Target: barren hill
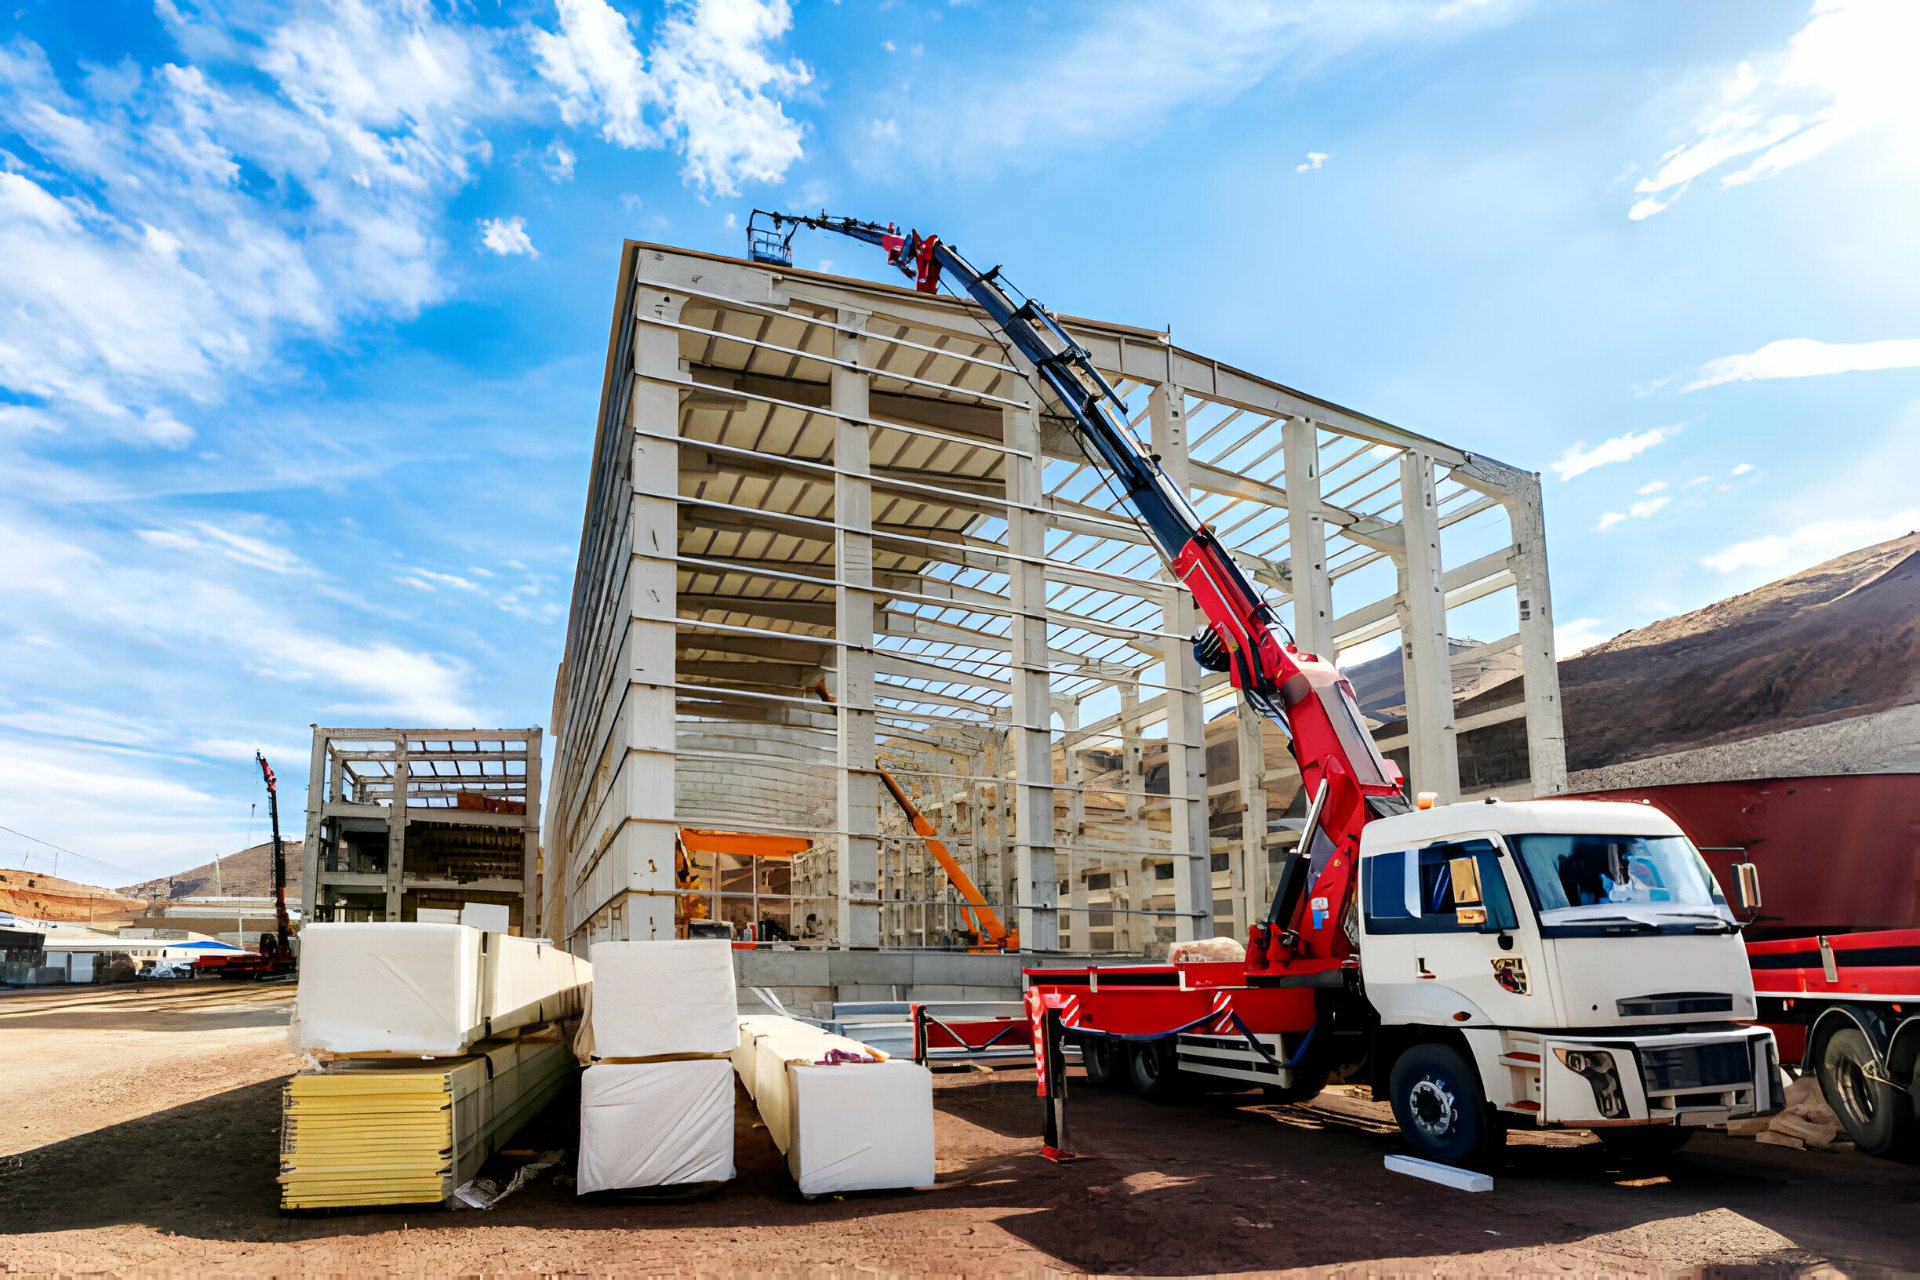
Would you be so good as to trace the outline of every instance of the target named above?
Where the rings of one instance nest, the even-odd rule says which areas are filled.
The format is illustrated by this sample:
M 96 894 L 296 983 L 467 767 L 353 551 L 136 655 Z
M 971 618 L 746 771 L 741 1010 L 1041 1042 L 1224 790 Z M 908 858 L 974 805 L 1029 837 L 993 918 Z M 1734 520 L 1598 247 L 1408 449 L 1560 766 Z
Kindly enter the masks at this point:
M 111 890 L 41 873 L 8 868 L 0 870 L 0 910 L 26 918 L 72 923 L 115 922 L 138 914 L 144 909 L 145 903 Z
M 1920 704 L 1920 534 L 1911 534 L 1839 557 L 1740 595 L 1623 634 L 1559 664 L 1569 769 L 1576 771 Z M 1518 697 L 1517 681 L 1463 703 L 1460 716 L 1508 704 Z
M 142 898 L 183 898 L 223 893 L 230 896 L 263 896 L 272 894 L 272 846 L 270 840 L 221 857 L 219 882 L 216 886 L 215 869 L 211 862 L 124 888 L 119 892 Z M 298 895 L 303 842 L 299 839 L 282 839 L 290 891 Z

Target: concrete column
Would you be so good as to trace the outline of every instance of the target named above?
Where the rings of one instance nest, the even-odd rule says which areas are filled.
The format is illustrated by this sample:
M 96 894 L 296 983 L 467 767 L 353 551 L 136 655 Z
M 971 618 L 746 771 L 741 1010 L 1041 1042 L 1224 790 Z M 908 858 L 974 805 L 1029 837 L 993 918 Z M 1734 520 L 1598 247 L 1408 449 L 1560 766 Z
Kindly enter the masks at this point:
M 1406 615 L 1402 644 L 1409 697 L 1408 733 L 1412 789 L 1435 792 L 1440 803 L 1457 801 L 1460 789 L 1451 671 L 1433 459 L 1413 450 L 1401 456 L 1401 508 L 1406 547 L 1404 566 Z
M 393 759 L 393 788 L 388 830 L 388 847 L 385 880 L 385 918 L 390 921 L 402 921 L 403 892 L 408 796 L 410 773 L 406 739 L 402 736 L 397 739 Z
M 323 864 L 324 852 L 321 846 L 321 831 L 325 806 L 329 798 L 328 754 L 325 736 L 314 726 L 310 726 L 313 732 L 308 779 L 308 797 L 301 865 L 300 900 L 304 920 L 310 921 L 325 918 L 319 911 L 319 874 Z
M 839 936 L 841 947 L 872 948 L 880 945 L 879 878 L 879 794 L 872 638 L 876 630 L 870 481 L 869 376 L 863 367 L 865 313 L 840 311 L 834 356 L 846 364 L 832 369 L 830 393 L 832 412 L 841 415 L 835 427 L 835 544 L 838 585 L 835 594 L 836 635 L 840 641 L 837 738 L 838 816 L 836 843 Z
M 1168 712 L 1169 791 L 1172 821 L 1171 846 L 1174 857 L 1175 940 L 1212 936 L 1212 894 L 1204 777 L 1204 707 L 1198 691 L 1201 672 L 1185 640 L 1166 641 L 1165 668 Z M 1184 390 L 1173 384 L 1160 384 L 1151 392 L 1149 403 L 1152 448 L 1172 482 L 1184 492 L 1190 492 Z M 1192 634 L 1198 617 L 1191 597 L 1182 585 L 1163 589 L 1164 630 L 1181 637 Z
M 1316 429 L 1309 419 L 1295 417 L 1283 423 L 1285 478 L 1288 503 L 1289 557 L 1293 611 L 1293 632 L 1297 646 L 1332 661 L 1332 589 L 1326 566 L 1326 533 Z
M 1265 785 L 1266 763 L 1262 733 L 1263 718 L 1243 702 L 1235 708 L 1239 766 L 1239 797 L 1241 808 L 1241 838 L 1233 877 L 1234 935 L 1243 939 L 1250 922 L 1264 917 L 1265 903 L 1261 901 L 1266 879 L 1266 843 L 1268 820 L 1267 792 Z
M 1012 557 L 1008 571 L 1011 618 L 1011 729 L 1013 763 L 1012 826 L 1019 925 L 1023 949 L 1055 950 L 1059 948 L 1058 882 L 1055 859 L 1054 804 L 1045 556 L 1045 520 L 1038 510 L 1042 500 L 1042 465 L 1037 414 L 1032 408 L 1008 408 L 1002 411 L 1003 442 L 1016 453 L 1006 456 L 1007 546 Z M 1019 384 L 1006 378 L 1008 399 Z
M 522 936 L 538 936 L 544 932 L 543 886 L 539 872 L 540 842 L 542 730 L 535 728 L 529 730 L 527 739 L 526 824 L 523 834 L 523 918 L 521 922 Z
M 1057 705 L 1064 733 L 1069 735 L 1069 744 L 1065 750 L 1064 779 L 1068 788 L 1066 830 L 1068 847 L 1066 862 L 1070 907 L 1063 932 L 1062 946 L 1085 952 L 1090 949 L 1090 921 L 1088 912 L 1087 859 L 1080 847 L 1084 840 L 1085 798 L 1083 790 L 1085 779 L 1084 759 L 1077 743 L 1070 737 L 1080 726 L 1080 705 L 1078 700 L 1063 700 Z
M 1515 578 L 1531 784 L 1534 796 L 1564 794 L 1568 785 L 1561 700 L 1559 692 L 1543 507 L 1537 475 L 1533 475 L 1500 496 L 1510 519 L 1513 550 L 1508 562 Z
M 621 425 L 631 445 L 630 547 L 624 595 L 628 633 L 627 711 L 618 726 L 625 752 L 619 776 L 625 821 L 603 858 L 606 873 L 594 879 L 601 890 L 585 905 L 594 917 L 592 936 L 623 940 L 668 940 L 674 937 L 676 809 L 675 786 L 676 574 L 669 556 L 677 549 L 679 482 L 680 384 L 691 382 L 682 366 L 677 332 L 659 323 L 637 323 L 634 328 L 633 367 L 637 376 L 627 394 L 627 418 Z M 666 324 L 677 323 L 686 297 L 651 291 L 636 301 L 636 308 Z M 613 909 L 602 918 L 603 902 Z
M 1144 751 L 1138 718 L 1139 688 L 1137 680 L 1125 679 L 1119 686 L 1120 708 L 1119 719 L 1122 747 L 1122 772 L 1124 829 L 1127 854 L 1123 861 L 1122 884 L 1110 886 L 1110 897 L 1117 897 L 1123 888 L 1129 909 L 1147 909 L 1155 884 L 1148 865 L 1144 789 Z M 1134 948 L 1135 925 L 1149 926 L 1149 918 L 1115 913 L 1113 942 L 1114 950 L 1126 951 Z

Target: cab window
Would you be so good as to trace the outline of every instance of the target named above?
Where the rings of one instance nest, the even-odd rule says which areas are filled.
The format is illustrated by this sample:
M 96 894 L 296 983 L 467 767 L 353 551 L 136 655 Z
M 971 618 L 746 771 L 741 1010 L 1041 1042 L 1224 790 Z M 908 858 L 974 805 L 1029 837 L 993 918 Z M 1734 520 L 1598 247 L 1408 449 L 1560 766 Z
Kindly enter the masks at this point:
M 1458 930 L 1451 869 L 1452 859 L 1470 855 L 1477 859 L 1489 927 L 1508 929 L 1516 927 L 1513 909 L 1494 845 L 1486 839 L 1432 844 L 1417 850 L 1386 852 L 1367 860 L 1363 870 L 1364 908 L 1370 933 L 1443 933 Z

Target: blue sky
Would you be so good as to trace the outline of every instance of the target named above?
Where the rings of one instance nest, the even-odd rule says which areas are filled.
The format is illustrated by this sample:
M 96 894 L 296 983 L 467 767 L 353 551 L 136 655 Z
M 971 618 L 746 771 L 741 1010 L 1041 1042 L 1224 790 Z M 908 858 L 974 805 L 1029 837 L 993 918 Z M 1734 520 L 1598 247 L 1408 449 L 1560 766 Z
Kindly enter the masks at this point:
M 299 5 L 250 0 L 14 0 L 0 38 L 0 655 L 0 825 L 70 850 L 67 868 L 110 882 L 184 866 L 246 839 L 263 746 L 299 809 L 309 723 L 544 724 L 559 655 L 621 237 L 736 253 L 750 206 L 821 208 L 934 228 L 1060 310 L 1172 329 L 1179 343 L 1544 475 L 1562 652 L 1920 525 L 1911 476 L 1920 445 L 1920 81 L 1910 74 L 1920 6 L 1835 0 L 1634 5 L 1456 0 L 1206 4 L 719 0 L 350 0 Z M 852 243 L 809 240 L 800 265 L 879 275 Z M 0 864 L 47 866 L 50 848 L 0 830 Z

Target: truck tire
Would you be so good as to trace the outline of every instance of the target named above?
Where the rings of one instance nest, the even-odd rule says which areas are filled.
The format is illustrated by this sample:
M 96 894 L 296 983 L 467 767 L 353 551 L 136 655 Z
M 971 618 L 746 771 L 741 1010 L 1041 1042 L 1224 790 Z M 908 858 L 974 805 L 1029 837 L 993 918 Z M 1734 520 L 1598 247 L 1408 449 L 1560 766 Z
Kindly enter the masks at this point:
M 1816 1068 L 1824 1097 L 1860 1152 L 1881 1157 L 1910 1149 L 1917 1129 L 1912 1095 L 1875 1077 L 1880 1074 L 1871 1045 L 1857 1027 L 1847 1026 L 1831 1032 L 1822 1042 Z
M 1390 1077 L 1390 1100 L 1397 1124 L 1416 1156 L 1448 1165 L 1469 1166 L 1484 1162 L 1501 1131 L 1489 1113 L 1477 1072 L 1461 1053 L 1445 1044 L 1421 1043 L 1408 1048 L 1393 1064 Z
M 1132 1044 L 1128 1061 L 1134 1090 L 1142 1097 L 1155 1102 L 1172 1102 L 1182 1093 L 1182 1084 L 1177 1064 L 1177 1055 L 1171 1036 L 1157 1040 Z
M 1079 1042 L 1084 1073 L 1089 1084 L 1098 1088 L 1113 1088 L 1119 1085 L 1124 1072 L 1124 1046 L 1108 1037 L 1082 1037 Z
M 1609 1155 L 1627 1164 L 1656 1164 L 1662 1162 L 1683 1147 L 1693 1136 L 1695 1129 L 1671 1125 L 1649 1125 L 1651 1126 L 1611 1127 L 1594 1131 Z

